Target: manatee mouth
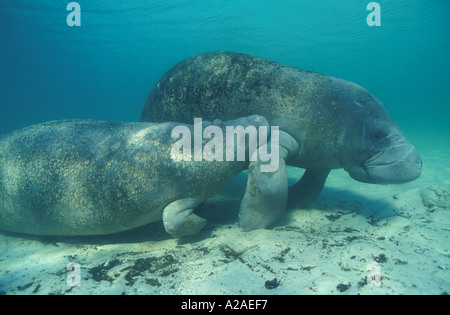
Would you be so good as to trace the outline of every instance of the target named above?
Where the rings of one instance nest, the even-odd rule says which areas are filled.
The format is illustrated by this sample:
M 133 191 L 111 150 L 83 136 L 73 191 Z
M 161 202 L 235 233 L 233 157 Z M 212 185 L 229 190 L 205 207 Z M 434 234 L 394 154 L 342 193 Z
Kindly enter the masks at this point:
M 402 184 L 413 180 L 419 177 L 421 173 L 422 161 L 416 149 L 410 143 L 403 143 L 385 150 L 379 152 L 359 165 L 352 165 L 348 170 L 349 175 L 354 179 L 361 182 L 379 184 Z

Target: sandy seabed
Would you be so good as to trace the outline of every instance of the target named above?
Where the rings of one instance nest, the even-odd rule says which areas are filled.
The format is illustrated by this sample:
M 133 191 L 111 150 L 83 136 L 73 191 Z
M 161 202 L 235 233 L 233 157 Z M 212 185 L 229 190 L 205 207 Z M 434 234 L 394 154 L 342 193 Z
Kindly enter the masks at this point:
M 343 170 L 332 171 L 325 188 L 317 200 L 306 209 L 288 209 L 273 228 L 248 232 L 239 231 L 237 220 L 238 208 L 245 188 L 246 174 L 240 174 L 219 194 L 206 202 L 200 213 L 211 222 L 197 236 L 181 239 L 172 239 L 165 232 L 161 222 L 123 233 L 94 237 L 37 237 L 4 232 L 0 233 L 0 293 L 5 294 L 256 294 L 445 294 L 450 292 L 450 167 L 447 162 L 450 151 L 435 150 L 422 155 L 424 166 L 422 175 L 418 180 L 404 185 L 382 186 L 354 182 Z M 301 174 L 301 170 L 289 168 L 289 176 L 293 183 Z M 67 271 L 67 266 L 73 262 L 79 264 Z

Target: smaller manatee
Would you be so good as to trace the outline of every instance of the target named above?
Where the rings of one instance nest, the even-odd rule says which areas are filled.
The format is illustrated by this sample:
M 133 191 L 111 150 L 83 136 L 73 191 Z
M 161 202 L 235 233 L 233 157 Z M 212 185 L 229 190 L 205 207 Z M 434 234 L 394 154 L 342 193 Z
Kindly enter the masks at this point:
M 249 144 L 245 148 L 245 160 L 241 161 L 208 161 L 203 158 L 199 161 L 174 159 L 172 148 L 179 139 L 171 136 L 174 128 L 182 126 L 194 134 L 194 126 L 172 122 L 162 123 L 134 123 L 90 120 L 64 120 L 31 126 L 0 138 L 0 229 L 16 232 L 41 235 L 94 235 L 115 233 L 135 228 L 162 219 L 167 232 L 176 237 L 195 234 L 205 226 L 206 220 L 196 215 L 193 210 L 204 201 L 218 192 L 237 174 L 248 167 L 250 153 Z M 267 119 L 256 115 L 224 122 L 216 120 L 212 123 L 203 120 L 202 127 L 217 126 L 224 133 L 227 126 L 257 127 L 264 126 L 269 130 Z M 202 148 L 209 143 L 203 139 Z M 230 149 L 237 150 L 237 146 Z

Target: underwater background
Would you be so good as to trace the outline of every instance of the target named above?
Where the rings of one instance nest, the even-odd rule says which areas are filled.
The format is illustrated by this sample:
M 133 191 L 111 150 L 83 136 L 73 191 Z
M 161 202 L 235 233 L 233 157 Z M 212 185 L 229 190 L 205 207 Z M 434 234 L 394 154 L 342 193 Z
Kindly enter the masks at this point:
M 114 120 L 137 121 L 147 97 L 154 85 L 167 70 L 180 61 L 195 54 L 211 51 L 229 51 L 245 53 L 276 61 L 287 65 L 338 77 L 360 84 L 382 101 L 397 123 L 411 141 L 431 137 L 449 139 L 450 95 L 450 2 L 442 0 L 379 1 L 381 9 L 381 26 L 369 27 L 366 22 L 368 1 L 355 0 L 318 2 L 313 0 L 257 1 L 149 0 L 121 1 L 79 1 L 81 9 L 81 27 L 69 27 L 66 22 L 68 1 L 2 0 L 0 4 L 0 132 L 3 133 L 38 122 L 69 118 L 90 118 Z
M 287 0 L 283 1 L 267 0 L 187 0 L 77 1 L 81 8 L 81 26 L 69 27 L 66 22 L 68 0 L 0 0 L 0 135 L 37 123 L 53 120 L 79 118 L 130 121 L 138 121 L 143 107 L 151 90 L 164 73 L 181 60 L 197 54 L 212 51 L 229 51 L 250 54 L 291 66 L 349 80 L 364 87 L 381 101 L 405 135 L 421 154 L 424 164 L 422 177 L 409 186 L 373 186 L 346 181 L 337 175 L 326 183 L 341 190 L 325 190 L 323 202 L 332 200 L 325 209 L 345 207 L 334 199 L 338 195 L 345 199 L 359 200 L 345 191 L 355 187 L 374 196 L 381 192 L 392 197 L 392 193 L 407 194 L 406 190 L 431 185 L 449 186 L 450 182 L 449 149 L 450 139 L 450 0 L 380 0 L 381 26 L 368 27 L 366 6 L 371 1 L 351 0 Z M 5 293 L 65 293 L 64 289 L 47 289 L 35 277 L 30 281 L 24 270 L 33 270 L 28 266 L 18 267 L 17 261 L 27 260 L 34 245 L 48 255 L 57 249 L 42 246 L 41 240 L 6 234 L 1 242 L 0 290 Z M 431 219 L 441 222 L 434 239 L 440 245 L 418 264 L 435 259 L 438 276 L 427 271 L 419 272 L 427 286 L 408 282 L 409 291 L 394 285 L 381 293 L 441 293 L 450 291 L 448 226 L 449 218 L 448 205 L 444 205 L 442 217 Z M 150 286 L 162 293 L 265 293 L 264 281 L 254 290 L 234 289 L 232 281 L 211 287 L 199 286 L 192 292 L 193 278 L 183 278 L 177 292 L 164 289 L 164 281 L 151 278 L 148 282 L 162 284 Z M 288 266 L 293 270 L 312 273 L 317 269 L 316 290 L 309 292 L 307 286 L 291 285 L 278 274 L 283 290 L 277 293 L 339 293 L 339 284 L 348 284 L 343 279 L 328 285 L 318 285 L 320 269 L 317 262 L 306 263 L 301 267 Z M 104 237 L 84 242 L 93 248 L 101 244 L 111 246 L 124 241 L 115 235 L 113 240 Z M 257 231 L 254 244 L 242 245 L 240 251 L 263 247 L 256 236 L 269 240 L 268 231 Z M 64 239 L 57 250 L 66 250 L 61 257 L 69 257 L 74 246 L 79 248 L 77 241 Z M 174 241 L 158 235 L 153 244 L 159 250 L 175 247 Z M 171 252 L 160 255 L 166 266 L 184 262 Z M 286 246 L 275 263 L 297 255 L 292 245 Z M 242 252 L 220 247 L 219 253 L 228 259 Z M 376 199 L 355 201 L 361 211 L 374 204 Z M 123 293 L 123 288 L 110 291 L 91 286 L 94 293 Z M 386 254 L 375 250 L 368 256 L 383 261 Z M 314 212 L 304 223 L 311 226 L 319 212 Z M 69 291 L 73 293 L 89 292 L 86 285 Z M 348 293 L 360 293 L 354 280 Z M 398 265 L 392 257 L 393 268 L 401 265 L 406 260 L 398 258 Z M 280 250 L 282 240 L 274 236 L 273 240 Z M 189 247 L 177 250 L 189 256 Z M 100 270 L 103 276 L 115 265 Z M 134 251 L 142 250 L 141 245 L 132 245 Z M 149 241 L 138 237 L 135 243 Z M 13 253 L 28 246 L 28 251 Z M 270 275 L 263 279 L 269 281 L 276 276 Z M 100 255 L 95 264 L 102 266 Z M 137 290 L 126 293 L 150 293 Z M 18 268 L 13 278 L 12 266 Z M 240 272 L 237 279 L 247 279 Z M 236 183 L 238 189 L 244 189 L 241 183 Z M 410 243 L 404 243 L 404 248 L 412 247 Z M 39 261 L 51 259 L 40 256 Z M 272 257 L 260 258 L 267 262 Z M 64 283 L 64 274 L 58 281 Z M 219 237 L 226 232 L 217 231 Z M 315 206 L 320 209 L 321 200 Z

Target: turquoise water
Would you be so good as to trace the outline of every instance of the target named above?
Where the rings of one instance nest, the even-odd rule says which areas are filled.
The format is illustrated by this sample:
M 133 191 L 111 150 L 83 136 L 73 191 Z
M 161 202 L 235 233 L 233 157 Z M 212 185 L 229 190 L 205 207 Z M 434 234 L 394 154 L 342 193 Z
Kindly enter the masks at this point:
M 358 83 L 380 99 L 409 138 L 421 137 L 424 133 L 449 140 L 450 64 L 447 59 L 450 54 L 450 2 L 444 0 L 422 1 L 381 1 L 381 27 L 369 27 L 366 22 L 368 1 L 355 0 L 318 2 L 314 1 L 155 1 L 80 1 L 81 13 L 81 27 L 69 27 L 66 23 L 68 1 L 3 0 L 0 5 L 0 105 L 1 133 L 39 122 L 67 118 L 95 118 L 117 120 L 136 121 L 152 87 L 169 68 L 184 58 L 207 51 L 233 51 L 259 56 L 293 66 L 339 77 Z
M 20 0 L 0 0 L 0 135 L 33 124 L 53 120 L 79 118 L 138 121 L 145 102 L 152 88 L 167 70 L 185 58 L 208 51 L 230 51 L 244 53 L 276 61 L 291 66 L 335 76 L 360 84 L 381 100 L 408 139 L 417 147 L 424 161 L 423 184 L 448 184 L 450 177 L 448 163 L 450 136 L 450 0 L 390 0 L 378 1 L 381 7 L 381 26 L 369 27 L 366 22 L 368 1 L 354 0 L 337 1 L 295 0 L 278 1 L 188 0 L 78 1 L 81 8 L 81 27 L 69 27 L 66 22 L 68 1 Z M 330 179 L 330 183 L 342 182 L 339 176 Z M 8 293 L 10 289 L 4 282 L 0 289 Z M 448 255 L 448 245 L 440 252 Z M 449 282 L 445 282 L 444 288 L 450 289 Z

